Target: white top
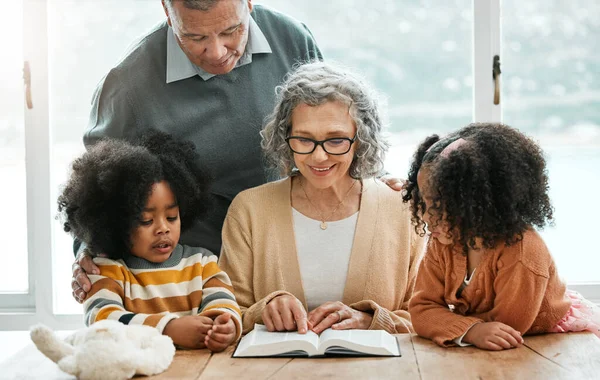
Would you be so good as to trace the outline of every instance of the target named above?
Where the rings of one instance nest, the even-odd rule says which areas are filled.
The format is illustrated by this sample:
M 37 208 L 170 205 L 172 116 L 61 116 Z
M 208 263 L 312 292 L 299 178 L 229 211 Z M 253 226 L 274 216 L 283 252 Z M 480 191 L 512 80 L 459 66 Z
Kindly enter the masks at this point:
M 465 285 L 465 286 L 469 285 L 477 268 L 475 268 L 472 272 L 470 277 L 468 271 L 465 275 L 465 277 L 463 281 Z
M 292 208 L 295 238 L 302 283 L 309 312 L 327 301 L 342 301 L 356 226 L 358 216 L 358 212 L 343 220 L 328 222 L 326 231 L 320 228 L 321 221 L 309 218 Z

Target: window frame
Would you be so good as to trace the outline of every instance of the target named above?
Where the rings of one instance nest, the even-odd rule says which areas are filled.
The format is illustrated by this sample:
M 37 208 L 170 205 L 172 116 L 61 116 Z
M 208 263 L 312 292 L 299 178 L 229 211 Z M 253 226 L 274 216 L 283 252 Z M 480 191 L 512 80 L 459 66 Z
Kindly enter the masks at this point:
M 499 105 L 493 105 L 494 83 L 492 78 L 493 58 L 495 54 L 501 56 L 501 11 L 500 0 L 473 0 L 473 75 L 474 79 L 473 92 L 473 121 L 478 122 L 502 122 L 502 98 Z
M 35 323 L 43 323 L 54 329 L 71 330 L 84 325 L 80 314 L 58 314 L 54 313 L 53 269 L 52 238 L 53 203 L 50 198 L 51 180 L 50 162 L 52 149 L 49 118 L 48 38 L 39 38 L 39 36 L 48 36 L 48 0 L 23 0 L 23 47 L 24 61 L 28 61 L 31 68 L 31 80 L 33 109 L 25 109 L 25 130 L 27 205 L 29 292 L 16 294 L 0 294 L 0 330 L 26 330 Z M 473 20 L 473 121 L 478 122 L 502 122 L 502 98 L 499 105 L 493 105 L 494 83 L 492 79 L 492 65 L 494 55 L 501 55 L 501 0 L 472 0 Z M 593 302 L 600 303 L 600 282 L 583 284 L 577 283 L 569 284 L 569 288 L 577 291 Z
M 51 143 L 49 121 L 48 39 L 38 37 L 48 35 L 47 22 L 47 1 L 23 0 L 23 60 L 28 62 L 31 69 L 32 109 L 24 108 L 26 190 L 27 210 L 27 231 L 28 277 L 29 289 L 28 293 L 10 294 L 0 294 L 0 330 L 28 330 L 32 324 L 43 323 L 54 329 L 73 329 L 84 325 L 80 315 L 63 315 L 54 313 L 52 237 L 53 212 L 51 207 L 50 190 L 50 169 Z
M 473 0 L 473 73 L 474 77 L 473 94 L 473 122 L 502 122 L 503 101 L 502 94 L 498 105 L 494 105 L 493 98 L 495 89 L 492 74 L 494 56 L 498 54 L 502 63 L 502 7 L 501 0 Z M 600 282 L 572 282 L 568 284 L 569 289 L 579 292 L 582 296 L 596 304 L 600 304 Z M 499 87 L 502 85 L 502 75 L 500 75 Z

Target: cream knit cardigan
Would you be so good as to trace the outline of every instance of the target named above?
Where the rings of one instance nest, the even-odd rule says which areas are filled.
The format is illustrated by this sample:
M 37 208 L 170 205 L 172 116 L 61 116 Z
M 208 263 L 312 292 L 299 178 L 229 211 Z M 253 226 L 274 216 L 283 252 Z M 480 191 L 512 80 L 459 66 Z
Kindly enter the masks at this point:
M 233 200 L 224 223 L 219 265 L 230 277 L 238 303 L 243 313 L 243 334 L 251 331 L 255 323 L 262 323 L 262 312 L 266 304 L 275 297 L 282 294 L 291 294 L 300 300 L 306 309 L 306 304 L 296 249 L 291 202 L 291 179 L 287 178 L 241 192 Z M 416 275 L 424 246 L 424 239 L 417 235 L 410 221 L 409 207 L 402 203 L 401 193 L 374 179 L 363 180 L 363 191 L 342 303 L 358 310 L 370 313 L 374 316 L 369 329 L 381 329 L 393 333 L 414 332 L 408 311 L 408 304 L 414 288 Z M 320 232 L 316 227 L 315 234 Z

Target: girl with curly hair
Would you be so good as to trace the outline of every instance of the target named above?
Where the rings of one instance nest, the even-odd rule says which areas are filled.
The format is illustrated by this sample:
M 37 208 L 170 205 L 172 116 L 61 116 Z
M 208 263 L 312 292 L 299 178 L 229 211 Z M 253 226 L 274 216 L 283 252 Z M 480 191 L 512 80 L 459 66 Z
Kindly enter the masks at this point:
M 90 275 L 92 286 L 84 303 L 85 324 L 89 325 L 103 319 L 117 320 L 125 324 L 143 324 L 155 327 L 164 334 L 171 337 L 176 345 L 188 348 L 208 348 L 213 351 L 222 351 L 241 335 L 241 316 L 229 277 L 217 266 L 217 257 L 205 249 L 179 245 L 180 232 L 190 227 L 204 212 L 208 203 L 209 176 L 197 164 L 195 146 L 190 142 L 175 141 L 170 135 L 160 132 L 152 132 L 133 142 L 107 139 L 98 143 L 82 156 L 74 161 L 70 178 L 58 200 L 58 210 L 64 222 L 64 230 L 81 239 L 93 257 L 100 272 Z
M 548 180 L 545 160 L 539 146 L 517 130 L 501 124 L 472 124 L 442 139 L 435 135 L 428 137 L 419 147 L 414 157 L 405 186 L 404 202 L 410 202 L 413 223 L 420 234 L 430 233 L 427 251 L 419 269 L 414 294 L 408 306 L 416 333 L 442 346 L 471 344 L 483 349 L 501 350 L 520 346 L 524 341 L 522 336 L 527 334 L 590 330 L 600 337 L 600 309 L 566 287 L 559 277 L 551 254 L 534 227 L 542 227 L 554 217 L 548 194 Z

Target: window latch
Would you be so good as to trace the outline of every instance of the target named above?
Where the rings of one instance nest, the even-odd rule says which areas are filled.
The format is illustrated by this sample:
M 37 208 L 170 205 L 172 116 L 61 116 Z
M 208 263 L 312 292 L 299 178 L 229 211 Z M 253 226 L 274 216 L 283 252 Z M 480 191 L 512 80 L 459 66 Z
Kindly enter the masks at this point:
M 500 102 L 500 76 L 501 72 L 500 65 L 500 59 L 499 55 L 495 55 L 493 59 L 493 69 L 494 91 L 494 99 L 493 101 L 494 105 L 498 105 Z
M 25 96 L 26 104 L 28 109 L 32 109 L 33 108 L 31 92 L 31 75 L 30 66 L 28 61 L 24 61 L 23 72 L 23 77 L 25 88 Z

